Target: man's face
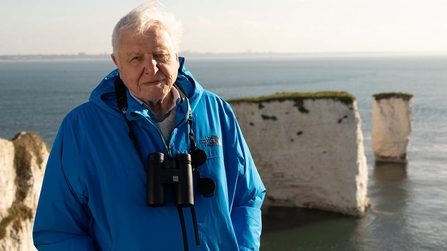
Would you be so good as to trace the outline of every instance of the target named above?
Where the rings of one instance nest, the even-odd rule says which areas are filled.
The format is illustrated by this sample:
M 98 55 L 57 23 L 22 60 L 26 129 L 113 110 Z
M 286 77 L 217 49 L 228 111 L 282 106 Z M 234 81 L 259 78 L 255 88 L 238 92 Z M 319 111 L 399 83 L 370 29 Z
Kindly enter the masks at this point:
M 179 66 L 178 55 L 174 53 L 173 44 L 169 35 L 164 29 L 157 26 L 153 26 L 142 35 L 135 35 L 135 31 L 131 30 L 125 30 L 121 32 L 118 43 L 117 51 L 118 57 L 112 54 L 112 58 L 119 70 L 120 76 L 126 86 L 136 97 L 145 102 L 150 102 L 154 104 L 163 101 L 165 97 L 169 94 L 173 84 L 176 80 Z

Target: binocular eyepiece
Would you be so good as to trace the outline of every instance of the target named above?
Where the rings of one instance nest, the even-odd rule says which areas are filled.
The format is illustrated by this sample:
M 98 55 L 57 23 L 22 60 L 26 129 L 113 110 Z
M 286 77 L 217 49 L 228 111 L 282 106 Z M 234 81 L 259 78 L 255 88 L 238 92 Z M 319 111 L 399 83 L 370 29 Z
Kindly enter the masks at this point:
M 147 182 L 147 189 L 146 204 L 150 207 L 161 207 L 166 205 L 165 196 L 165 185 L 172 185 L 174 189 L 174 202 L 177 207 L 188 207 L 194 205 L 194 199 L 191 156 L 190 154 L 177 154 L 174 160 L 164 160 L 164 154 L 159 152 L 149 153 L 148 159 Z

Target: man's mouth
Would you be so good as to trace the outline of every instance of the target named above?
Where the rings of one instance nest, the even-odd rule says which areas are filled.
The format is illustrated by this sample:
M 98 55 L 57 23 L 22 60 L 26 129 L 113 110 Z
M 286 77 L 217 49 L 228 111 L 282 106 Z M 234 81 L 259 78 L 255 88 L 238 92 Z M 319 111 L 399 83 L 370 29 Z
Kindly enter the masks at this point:
M 148 81 L 143 83 L 143 85 L 150 86 L 154 86 L 159 85 L 163 83 L 163 80 L 155 80 L 153 81 Z

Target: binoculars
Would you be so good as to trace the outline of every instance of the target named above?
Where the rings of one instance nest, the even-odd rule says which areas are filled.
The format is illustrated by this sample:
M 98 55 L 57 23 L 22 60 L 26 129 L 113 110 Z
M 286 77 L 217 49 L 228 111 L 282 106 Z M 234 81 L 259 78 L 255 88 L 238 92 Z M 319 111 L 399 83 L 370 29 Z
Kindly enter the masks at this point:
M 174 192 L 174 204 L 178 207 L 189 207 L 194 205 L 194 197 L 192 171 L 192 162 L 190 154 L 180 154 L 176 155 L 174 160 L 164 160 L 164 154 L 159 152 L 155 152 L 148 155 L 147 187 L 146 204 L 150 207 L 162 207 L 166 205 L 165 190 L 165 186 L 169 185 L 173 186 Z

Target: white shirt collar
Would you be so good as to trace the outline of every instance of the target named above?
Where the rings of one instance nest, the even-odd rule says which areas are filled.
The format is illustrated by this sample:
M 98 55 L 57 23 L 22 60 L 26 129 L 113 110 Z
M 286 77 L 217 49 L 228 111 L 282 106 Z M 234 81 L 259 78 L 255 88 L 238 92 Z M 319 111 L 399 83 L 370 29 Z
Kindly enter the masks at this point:
M 165 115 L 171 111 L 171 110 L 175 108 L 180 99 L 180 94 L 178 90 L 174 87 L 171 88 L 171 92 L 173 95 L 173 101 L 171 106 L 164 115 Z M 131 96 L 141 105 L 150 110 L 151 110 L 149 106 L 147 105 L 142 101 L 138 98 L 129 90 Z

